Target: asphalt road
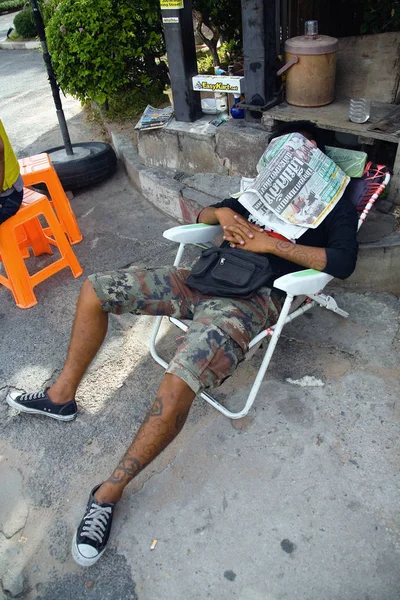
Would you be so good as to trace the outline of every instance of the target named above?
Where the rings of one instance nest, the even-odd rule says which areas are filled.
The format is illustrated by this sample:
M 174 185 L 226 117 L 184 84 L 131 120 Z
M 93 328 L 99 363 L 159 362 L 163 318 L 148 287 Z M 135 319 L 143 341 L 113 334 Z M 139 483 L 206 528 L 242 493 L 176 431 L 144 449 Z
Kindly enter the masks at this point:
M 53 145 L 62 145 L 62 139 L 58 127 L 58 122 L 51 91 L 41 53 L 37 50 L 0 50 L 0 79 L 1 83 L 0 102 L 0 115 L 14 149 L 19 156 L 40 152 Z M 70 123 L 72 141 L 81 141 L 82 133 L 79 128 L 81 108 L 80 103 L 71 97 L 62 97 L 63 105 L 66 118 Z

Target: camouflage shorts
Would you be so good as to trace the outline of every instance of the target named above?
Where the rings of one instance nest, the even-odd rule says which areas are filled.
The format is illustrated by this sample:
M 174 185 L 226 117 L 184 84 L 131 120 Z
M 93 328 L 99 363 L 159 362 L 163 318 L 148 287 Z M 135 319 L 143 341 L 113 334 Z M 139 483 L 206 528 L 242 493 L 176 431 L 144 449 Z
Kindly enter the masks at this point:
M 206 296 L 187 286 L 185 281 L 191 269 L 173 267 L 151 268 L 130 267 L 125 269 L 92 275 L 89 278 L 105 312 L 169 316 L 192 321 L 191 325 L 167 369 L 167 373 L 173 373 L 186 382 L 195 393 L 205 389 L 216 387 L 234 372 L 239 362 L 242 361 L 250 341 L 264 327 L 272 324 L 277 320 L 281 305 L 280 301 L 271 298 L 269 288 L 263 287 L 249 300 Z

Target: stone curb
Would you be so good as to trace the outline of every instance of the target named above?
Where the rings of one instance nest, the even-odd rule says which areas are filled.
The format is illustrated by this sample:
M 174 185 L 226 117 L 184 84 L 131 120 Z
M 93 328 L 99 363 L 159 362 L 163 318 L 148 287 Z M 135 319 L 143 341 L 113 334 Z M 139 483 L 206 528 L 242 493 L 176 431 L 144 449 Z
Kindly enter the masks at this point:
M 216 196 L 212 196 L 185 186 L 179 179 L 185 174 L 169 169 L 162 169 L 147 167 L 141 163 L 137 152 L 130 140 L 125 136 L 111 132 L 112 142 L 118 157 L 124 165 L 128 175 L 132 182 L 141 194 L 159 210 L 181 223 L 186 224 L 195 222 L 198 214 L 203 207 L 214 203 L 220 199 Z
M 136 150 L 128 137 L 116 134 L 111 131 L 112 142 L 119 158 L 124 165 L 128 175 L 134 185 L 145 198 L 158 209 L 183 224 L 193 223 L 201 209 L 221 199 L 217 194 L 212 196 L 199 191 L 185 185 L 184 180 L 187 175 L 171 169 L 149 168 L 142 164 Z M 400 230 L 377 242 L 360 245 L 359 256 L 356 270 L 351 277 L 344 281 L 334 279 L 333 286 L 355 291 L 365 291 L 388 292 L 400 296 L 400 271 L 397 267 L 400 263 Z
M 5 50 L 27 50 L 36 49 L 40 48 L 40 42 L 38 41 L 16 42 L 11 42 L 1 41 L 0 44 L 0 49 Z

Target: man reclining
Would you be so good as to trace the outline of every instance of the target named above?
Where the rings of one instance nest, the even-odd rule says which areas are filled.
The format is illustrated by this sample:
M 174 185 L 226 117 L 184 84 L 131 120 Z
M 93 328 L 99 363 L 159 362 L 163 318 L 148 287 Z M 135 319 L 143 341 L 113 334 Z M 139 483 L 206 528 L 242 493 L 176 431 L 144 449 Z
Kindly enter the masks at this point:
M 72 547 L 73 558 L 81 565 L 88 566 L 96 562 L 104 551 L 109 537 L 115 504 L 119 501 L 126 485 L 158 455 L 181 432 L 195 395 L 201 391 L 216 387 L 232 374 L 242 360 L 250 340 L 264 328 L 276 322 L 283 299 L 271 292 L 272 281 L 257 290 L 250 299 L 205 296 L 189 287 L 185 282 L 191 269 L 178 267 L 147 268 L 133 267 L 92 275 L 83 284 L 78 301 L 67 358 L 58 380 L 47 390 L 29 394 L 8 393 L 7 402 L 18 411 L 45 415 L 64 421 L 72 420 L 77 412 L 75 397 L 79 384 L 106 336 L 109 312 L 171 316 L 192 321 L 190 327 L 165 373 L 151 409 L 126 452 L 108 479 L 93 488 L 82 520 L 74 536 Z M 202 210 L 197 218 L 200 223 L 219 224 L 223 227 L 225 244 L 262 254 L 266 253 L 278 276 L 304 268 L 316 269 L 340 278 L 347 278 L 355 268 L 357 253 L 357 213 L 345 194 L 317 229 L 308 229 L 297 244 L 281 240 L 269 235 L 260 227 L 248 221 L 249 214 L 239 202 L 231 198 Z M 287 124 L 278 134 L 300 132 L 323 150 L 316 127 L 310 121 Z

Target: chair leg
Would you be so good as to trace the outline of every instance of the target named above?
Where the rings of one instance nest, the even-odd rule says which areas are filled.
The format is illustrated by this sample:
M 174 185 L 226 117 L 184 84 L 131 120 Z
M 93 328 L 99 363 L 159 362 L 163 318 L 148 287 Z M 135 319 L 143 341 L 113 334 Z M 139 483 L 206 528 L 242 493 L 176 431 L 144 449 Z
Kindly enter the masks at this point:
M 49 225 L 54 237 L 56 245 L 59 249 L 61 256 L 65 258 L 75 278 L 79 277 L 84 272 L 80 265 L 65 235 L 59 222 L 49 204 L 43 213 Z
M 30 308 L 38 303 L 31 284 L 28 271 L 21 256 L 19 246 L 15 237 L 15 228 L 9 227 L 5 224 L 0 229 L 0 250 L 4 266 L 8 279 L 8 283 L 13 294 L 18 308 Z
M 287 295 L 278 320 L 275 327 L 274 332 L 270 340 L 261 365 L 258 372 L 245 404 L 242 410 L 236 413 L 228 410 L 206 392 L 203 392 L 200 396 L 226 416 L 232 419 L 239 419 L 246 416 L 254 402 L 266 372 L 280 336 L 294 298 L 292 295 Z
M 221 404 L 207 392 L 202 392 L 200 396 L 225 416 L 232 419 L 239 419 L 246 416 L 254 402 L 266 372 L 290 310 L 294 297 L 291 295 L 287 295 L 278 320 L 275 326 L 274 331 L 271 337 L 263 360 L 257 375 L 244 406 L 242 410 L 236 413 L 229 410 Z M 150 352 L 155 361 L 165 369 L 169 364 L 159 356 L 156 350 L 156 340 L 163 317 L 156 317 L 156 321 L 153 328 L 150 344 Z
M 168 363 L 161 358 L 157 352 L 156 347 L 156 341 L 163 317 L 164 316 L 156 316 L 155 323 L 152 332 L 150 343 L 150 351 L 151 355 L 157 363 L 165 369 L 168 367 Z
M 43 254 L 52 254 L 53 252 L 50 245 L 47 240 L 40 223 L 37 217 L 36 217 L 24 223 L 23 225 L 28 241 L 28 243 L 32 248 L 34 256 L 39 256 Z
M 345 318 L 349 318 L 349 313 L 339 308 L 336 302 L 333 297 L 328 295 L 321 294 L 309 296 L 321 306 Z
M 53 167 L 51 173 L 46 181 L 46 184 L 51 198 L 52 204 L 57 214 L 59 220 L 72 245 L 80 242 L 83 238 L 81 233 L 75 216 L 73 212 L 69 201 Z

